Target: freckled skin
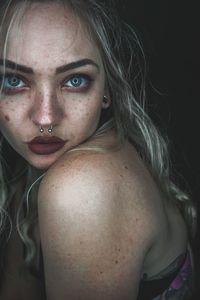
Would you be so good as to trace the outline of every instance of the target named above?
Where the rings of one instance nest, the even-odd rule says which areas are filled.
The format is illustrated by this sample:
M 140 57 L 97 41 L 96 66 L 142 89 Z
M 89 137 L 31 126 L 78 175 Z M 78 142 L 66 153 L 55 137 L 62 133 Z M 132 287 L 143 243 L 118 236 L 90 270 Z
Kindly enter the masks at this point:
M 34 3 L 23 20 L 21 30 L 20 39 L 17 38 L 17 34 L 11 34 L 8 51 L 7 59 L 15 62 L 16 56 L 16 49 L 19 54 L 17 63 L 32 68 L 35 74 L 31 75 L 24 74 L 27 83 L 24 89 L 15 94 L 9 95 L 4 95 L 1 101 L 0 118 L 0 129 L 2 133 L 14 149 L 28 161 L 32 165 L 40 169 L 47 169 L 65 152 L 77 145 L 83 142 L 94 133 L 98 125 L 102 109 L 107 108 L 103 100 L 103 96 L 105 93 L 105 74 L 100 54 L 96 45 L 87 34 L 83 24 L 68 11 L 63 11 L 62 7 L 55 3 L 50 5 Z M 41 135 L 39 129 L 42 125 L 46 133 L 51 123 L 53 126 L 53 135 L 58 137 L 66 141 L 65 146 L 53 154 L 45 155 L 39 155 L 31 152 L 27 144 L 34 138 Z M 70 76 L 79 72 L 88 74 L 92 79 L 92 83 L 87 89 L 76 92 L 63 87 L 63 81 Z M 87 65 L 59 74 L 55 73 L 56 68 L 81 59 L 90 59 L 99 65 L 99 69 L 92 65 Z M 10 122 L 4 117 L 9 116 Z
M 16 49 L 19 54 L 17 63 L 33 68 L 34 75 L 26 75 L 27 85 L 20 92 L 3 96 L 0 105 L 0 129 L 13 148 L 31 164 L 37 168 L 44 169 L 50 168 L 42 182 L 38 197 L 39 227 L 43 256 L 45 260 L 45 285 L 48 299 L 135 299 L 139 282 L 143 271 L 149 271 L 153 274 L 160 270 L 160 261 L 165 264 L 167 260 L 162 261 L 164 252 L 174 254 L 185 249 L 185 238 L 177 239 L 185 229 L 179 230 L 182 225 L 182 220 L 161 205 L 160 193 L 153 185 L 148 173 L 144 170 L 131 144 L 127 144 L 114 153 L 83 154 L 67 159 L 64 153 L 93 135 L 98 125 L 102 109 L 107 108 L 109 103 L 105 104 L 102 96 L 106 94 L 105 85 L 105 75 L 100 54 L 95 44 L 86 33 L 83 25 L 69 11 L 65 12 L 61 6 L 51 1 L 51 5 L 35 3 L 23 20 L 20 40 L 14 33 L 9 41 L 8 59 L 14 61 L 16 57 Z M 66 141 L 64 147 L 55 153 L 47 155 L 37 155 L 30 151 L 26 143 L 40 135 L 40 125 L 45 129 L 44 134 L 48 134 L 47 130 L 52 123 L 54 135 Z M 86 73 L 92 77 L 92 83 L 88 89 L 75 91 L 63 86 L 63 81 L 70 76 L 81 72 Z M 85 58 L 93 60 L 100 68 L 91 65 L 80 67 L 75 70 L 55 75 L 56 67 Z M 102 137 L 106 145 L 115 145 L 109 141 L 115 138 L 111 132 Z M 69 292 L 69 296 L 60 297 L 59 293 Z M 70 293 L 75 294 L 81 292 L 77 297 L 70 297 Z M 102 296 L 103 289 L 110 298 Z M 172 237 L 169 228 L 174 228 Z M 175 248 L 180 240 L 180 247 Z M 9 272 L 9 280 L 13 281 Z M 57 164 L 52 165 L 58 159 Z
M 5 115 L 4 118 L 5 116 L 5 120 L 9 122 L 10 120 L 9 116 Z

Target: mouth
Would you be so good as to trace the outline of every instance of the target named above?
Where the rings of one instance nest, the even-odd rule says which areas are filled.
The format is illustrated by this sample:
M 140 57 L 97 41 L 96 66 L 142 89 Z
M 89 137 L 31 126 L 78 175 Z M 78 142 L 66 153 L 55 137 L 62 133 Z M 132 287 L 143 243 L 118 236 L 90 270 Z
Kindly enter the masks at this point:
M 52 154 L 58 151 L 63 147 L 66 142 L 66 141 L 54 136 L 50 137 L 36 137 L 28 143 L 28 146 L 31 151 L 32 152 L 39 155 L 47 155 Z

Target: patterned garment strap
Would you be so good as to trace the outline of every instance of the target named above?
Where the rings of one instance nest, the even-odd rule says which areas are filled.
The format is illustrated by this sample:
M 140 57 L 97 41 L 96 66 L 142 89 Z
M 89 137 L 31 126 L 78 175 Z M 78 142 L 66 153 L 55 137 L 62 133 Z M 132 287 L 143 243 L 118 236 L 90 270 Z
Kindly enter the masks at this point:
M 184 261 L 183 264 L 178 273 L 171 283 L 169 287 L 160 295 L 154 298 L 153 300 L 188 300 L 192 296 L 193 284 L 193 273 L 192 260 L 191 255 L 189 250 L 188 250 Z

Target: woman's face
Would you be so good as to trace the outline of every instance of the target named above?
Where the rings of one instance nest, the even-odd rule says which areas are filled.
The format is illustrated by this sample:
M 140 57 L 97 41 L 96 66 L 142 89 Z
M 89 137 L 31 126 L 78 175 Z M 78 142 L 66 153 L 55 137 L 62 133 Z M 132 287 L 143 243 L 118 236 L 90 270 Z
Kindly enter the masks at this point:
M 32 165 L 41 169 L 47 169 L 66 151 L 84 141 L 94 133 L 98 125 L 102 109 L 110 105 L 102 100 L 105 93 L 105 76 L 101 56 L 95 43 L 87 33 L 82 23 L 69 11 L 64 11 L 62 7 L 57 4 L 38 4 L 33 5 L 26 14 L 19 31 L 13 29 L 10 35 L 6 65 L 6 75 L 3 84 L 4 89 L 0 102 L 0 127 L 1 131 L 12 147 Z M 3 74 L 3 63 L 1 59 L 0 70 Z M 47 129 L 53 125 L 53 130 L 50 134 Z M 41 126 L 45 131 L 40 132 Z

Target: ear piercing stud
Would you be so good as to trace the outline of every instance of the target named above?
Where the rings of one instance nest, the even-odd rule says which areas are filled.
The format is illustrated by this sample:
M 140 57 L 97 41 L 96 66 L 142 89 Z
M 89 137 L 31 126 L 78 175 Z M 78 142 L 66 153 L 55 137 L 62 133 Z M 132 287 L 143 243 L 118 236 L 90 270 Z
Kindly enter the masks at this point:
M 103 101 L 106 105 L 109 101 L 109 98 L 108 100 L 107 96 L 104 95 L 103 97 Z

